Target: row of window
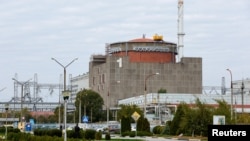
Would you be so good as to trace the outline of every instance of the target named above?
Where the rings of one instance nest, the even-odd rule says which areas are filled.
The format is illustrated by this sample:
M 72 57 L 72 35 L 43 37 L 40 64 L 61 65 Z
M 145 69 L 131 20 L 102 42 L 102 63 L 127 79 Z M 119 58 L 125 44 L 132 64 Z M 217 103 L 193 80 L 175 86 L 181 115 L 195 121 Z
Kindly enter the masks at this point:
M 94 76 L 92 80 L 92 84 L 93 86 L 97 84 L 104 84 L 105 82 L 105 74 L 102 74 L 98 76 L 100 78 L 96 79 L 98 78 Z

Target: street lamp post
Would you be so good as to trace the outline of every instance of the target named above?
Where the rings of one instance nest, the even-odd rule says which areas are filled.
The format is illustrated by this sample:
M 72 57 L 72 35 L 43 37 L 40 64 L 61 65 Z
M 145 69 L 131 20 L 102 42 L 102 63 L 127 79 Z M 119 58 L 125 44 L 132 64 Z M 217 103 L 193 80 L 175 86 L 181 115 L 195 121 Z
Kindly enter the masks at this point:
M 5 104 L 6 118 L 6 122 L 5 129 L 6 127 L 5 135 L 6 141 L 7 141 L 7 120 L 8 116 L 9 104 Z
M 33 107 L 33 112 L 34 110 L 36 114 L 35 115 L 35 128 L 37 128 L 38 121 L 37 116 L 37 111 L 36 104 L 34 104 Z
M 245 89 L 244 84 L 242 80 L 241 92 L 242 102 L 242 113 L 244 113 L 244 94 L 243 96 L 244 92 L 244 87 Z
M 86 108 L 87 104 L 89 104 L 87 100 L 87 93 L 85 92 L 83 96 L 85 97 L 83 97 L 84 99 L 84 106 L 83 104 L 84 108 L 84 116 L 86 119 L 87 113 L 86 112 Z
M 19 84 L 21 85 L 21 109 L 20 113 L 21 119 L 20 117 L 21 125 L 22 126 L 23 126 L 22 122 L 23 124 L 23 117 L 22 113 L 23 107 L 23 95 L 24 91 L 23 93 L 24 89 L 23 91 L 24 87 L 25 83 L 26 84 L 31 80 L 33 79 L 30 79 L 24 82 L 23 83 L 19 81 L 14 78 L 11 79 L 13 80 Z
M 77 122 L 81 123 L 81 97 L 80 95 L 79 102 L 79 121 Z
M 107 124 L 108 134 L 109 132 L 109 87 L 108 87 L 107 100 Z
M 84 92 L 83 94 L 81 93 L 80 93 L 78 98 L 79 102 L 79 108 L 78 106 L 79 110 L 79 121 L 77 122 L 81 123 L 82 121 L 81 122 L 82 118 L 81 120 L 82 116 L 81 114 L 82 110 L 82 99 L 84 99 L 85 100 L 84 103 L 84 108 L 85 108 L 86 97 L 85 96 L 86 93 L 85 93 L 85 89 L 81 90 Z M 84 117 L 84 119 L 86 115 L 85 110 L 87 109 L 84 109 Z
M 230 110 L 231 114 L 231 119 L 232 121 L 233 113 L 233 86 L 232 77 L 232 73 L 230 69 L 227 69 L 227 71 L 229 71 L 231 79 L 230 83 L 231 81 L 230 85 L 231 89 L 231 106 L 230 104 L 231 108 Z
M 110 83 L 107 88 L 107 98 L 106 96 L 107 104 L 106 106 L 108 107 L 106 107 L 107 111 L 107 122 L 108 134 L 109 132 L 109 118 L 110 104 L 109 98 L 110 100 L 109 95 L 110 97 L 110 84 L 112 83 Z M 116 84 L 119 84 L 120 82 L 120 80 L 116 81 Z
M 62 92 L 64 100 L 64 141 L 67 141 L 67 133 L 66 129 L 67 123 L 67 102 L 69 98 L 70 93 L 71 92 L 67 90 Z
M 154 74 L 150 74 L 146 76 L 144 83 L 144 115 L 146 118 L 146 108 L 147 100 L 146 96 L 147 92 L 147 80 L 152 76 L 160 74 L 158 73 L 152 73 Z
M 9 104 L 5 104 L 6 117 L 6 124 L 7 126 L 7 122 L 8 114 Z
M 50 58 L 53 60 L 57 63 L 62 67 L 63 67 L 64 71 L 64 91 L 61 93 L 63 93 L 64 101 L 64 131 L 65 129 L 64 137 L 64 141 L 68 140 L 67 139 L 66 124 L 66 115 L 67 105 L 67 101 L 69 97 L 65 95 L 70 93 L 67 91 L 66 90 L 66 68 L 70 65 L 75 61 L 79 58 L 77 58 L 73 59 L 70 63 L 65 66 L 63 65 L 58 61 L 54 58 Z M 60 106 L 59 109 L 59 124 L 61 124 L 60 117 L 61 112 L 60 111 Z M 59 97 L 59 106 L 60 104 L 60 95 Z

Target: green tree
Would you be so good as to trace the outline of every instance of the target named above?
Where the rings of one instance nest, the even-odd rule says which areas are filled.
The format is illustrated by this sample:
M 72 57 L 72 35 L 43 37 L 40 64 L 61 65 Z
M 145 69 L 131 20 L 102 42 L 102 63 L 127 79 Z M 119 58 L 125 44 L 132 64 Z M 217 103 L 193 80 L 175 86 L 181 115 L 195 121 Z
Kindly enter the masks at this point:
M 28 121 L 29 123 L 29 119 L 33 118 L 32 117 L 29 110 L 27 108 L 23 108 L 22 111 L 22 115 L 27 123 Z
M 170 127 L 170 134 L 173 135 L 178 135 L 182 133 L 186 135 L 190 135 L 194 136 L 195 135 L 203 136 L 207 136 L 207 125 L 212 124 L 213 122 L 213 115 L 225 115 L 226 119 L 226 123 L 229 124 L 234 123 L 234 118 L 232 121 L 231 119 L 230 110 L 230 106 L 223 100 L 214 100 L 218 103 L 219 107 L 213 107 L 205 103 L 201 102 L 199 98 L 196 98 L 195 103 L 196 104 L 191 106 L 184 103 L 182 103 L 178 105 L 177 110 L 173 119 L 171 122 Z M 237 122 L 243 123 L 248 123 L 250 122 L 249 118 L 250 116 L 246 114 L 236 116 L 238 117 Z
M 68 112 L 67 115 L 67 123 L 75 123 L 76 122 L 75 119 L 75 112 Z
M 225 116 L 225 120 L 226 124 L 232 124 L 233 122 L 233 120 L 231 120 L 231 116 L 230 112 L 231 114 L 230 109 L 230 105 L 228 105 L 228 103 L 224 100 L 219 100 L 215 99 L 215 100 L 218 104 L 218 107 L 214 109 L 213 114 L 214 115 L 223 115 Z
M 120 111 L 119 109 L 117 113 L 118 119 L 119 120 L 121 120 L 121 127 L 122 127 L 121 131 L 123 132 L 127 131 L 131 131 L 131 123 L 135 123 L 135 120 L 131 117 L 134 112 L 137 112 L 140 116 L 139 120 L 140 119 L 142 118 L 143 112 L 137 105 L 119 105 L 120 109 Z M 137 124 L 138 126 L 138 122 L 137 120 Z
M 36 118 L 38 124 L 39 123 L 46 123 L 47 121 L 46 122 L 46 117 L 44 116 L 40 115 Z
M 122 116 L 121 119 L 121 130 L 122 134 L 123 132 L 127 132 L 131 131 L 131 118 L 129 117 Z
M 150 132 L 150 124 L 148 120 L 146 119 L 148 118 L 140 117 L 137 122 L 137 129 L 136 127 L 137 131 L 143 131 Z
M 184 103 L 180 103 L 177 108 L 177 110 L 173 119 L 170 126 L 170 134 L 173 135 L 177 135 L 184 132 L 185 130 L 185 124 L 182 124 L 182 127 L 181 124 L 180 124 L 187 113 L 189 109 L 188 105 L 187 104 L 183 102 Z
M 192 108 L 188 107 L 182 109 L 184 109 L 183 112 L 184 113 L 180 121 L 179 128 L 176 133 L 180 134 L 181 133 L 194 136 L 196 134 L 203 135 L 207 130 L 207 125 L 211 123 L 212 115 L 211 109 L 204 103 L 202 103 L 197 97 L 196 102 L 196 103 Z
M 193 135 L 191 136 L 197 135 L 202 136 L 207 135 L 207 125 L 212 124 L 212 119 L 213 107 L 209 106 L 205 103 L 202 103 L 197 97 L 196 99 L 196 103 L 194 106 L 190 107 L 186 104 L 180 105 L 177 110 L 176 115 L 171 125 L 172 128 L 169 128 L 172 130 L 170 130 L 172 134 L 177 135 L 182 133 L 188 135 Z
M 249 124 L 250 122 L 250 115 L 247 113 L 240 113 L 242 114 L 238 114 L 237 118 L 238 116 L 237 123 L 244 124 Z
M 197 112 L 194 110 L 190 108 L 186 108 L 184 112 L 185 113 L 181 119 L 181 121 L 179 125 L 179 129 L 177 130 L 177 134 L 183 133 L 189 135 L 194 134 L 197 128 L 198 122 L 196 122 L 197 116 Z
M 54 116 L 56 115 L 49 115 L 47 118 L 47 123 L 57 123 L 58 121 L 58 119 Z
M 75 104 L 76 108 L 76 113 L 74 114 L 78 115 L 76 117 L 77 122 L 79 119 L 79 106 L 81 101 L 80 111 L 81 109 L 81 115 L 85 114 L 84 113 L 84 111 L 86 112 L 86 116 L 88 116 L 90 120 L 90 121 L 95 122 L 100 121 L 100 120 L 103 116 L 102 107 L 104 104 L 104 102 L 101 96 L 96 92 L 92 90 L 87 89 L 83 89 L 77 93 Z
M 198 107 L 193 110 L 196 110 L 197 114 L 195 115 L 197 115 L 196 120 L 197 130 L 200 135 L 201 136 L 205 135 L 206 137 L 207 133 L 207 125 L 212 124 L 212 118 L 213 118 L 212 114 L 213 108 L 205 103 L 202 103 L 199 98 L 196 98 L 196 107 Z
M 164 130 L 162 134 L 166 135 L 170 135 L 170 132 L 171 128 L 170 130 L 171 121 L 167 121 L 165 124 L 165 126 Z
M 158 93 L 167 93 L 167 90 L 162 88 L 159 90 L 158 89 Z
M 56 107 L 54 111 L 54 115 L 56 120 L 59 122 L 58 119 L 59 121 L 59 113 L 60 113 L 60 122 L 62 123 L 63 122 L 64 108 L 63 104 L 60 104 L 60 106 Z M 59 112 L 59 108 L 60 108 L 60 112 Z
M 118 106 L 122 109 L 118 110 L 117 116 L 118 114 L 118 120 L 120 120 L 123 116 L 127 118 L 128 117 L 132 119 L 130 120 L 134 123 L 135 123 L 134 119 L 131 117 L 134 112 L 136 112 L 141 116 L 143 115 L 143 111 L 136 105 L 120 105 Z

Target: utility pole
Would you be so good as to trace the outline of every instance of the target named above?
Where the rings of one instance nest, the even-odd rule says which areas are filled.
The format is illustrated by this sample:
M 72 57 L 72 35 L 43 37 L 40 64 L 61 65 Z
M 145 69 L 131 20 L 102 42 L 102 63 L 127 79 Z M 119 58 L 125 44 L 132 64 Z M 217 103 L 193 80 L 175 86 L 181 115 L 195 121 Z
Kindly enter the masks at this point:
M 231 121 L 233 117 L 233 84 L 232 80 L 233 82 L 232 77 L 232 73 L 230 69 L 227 69 L 227 71 L 229 71 L 231 79 L 230 81 L 231 93 L 231 103 L 230 107 L 232 108 L 230 108 L 231 114 Z
M 21 107 L 20 116 L 21 126 L 23 126 L 23 116 L 22 112 L 23 108 L 23 101 L 24 93 L 23 95 L 24 91 L 23 93 L 24 85 L 27 85 L 25 84 L 29 83 L 30 80 L 33 80 L 31 79 L 28 80 L 24 82 L 23 83 L 19 81 L 14 78 L 11 79 L 13 80 L 17 83 L 21 85 Z
M 67 137 L 66 126 L 66 121 L 67 123 L 66 119 L 67 115 L 66 117 L 67 111 L 66 113 L 67 107 L 67 101 L 69 97 L 68 95 L 69 93 L 66 89 L 66 68 L 76 60 L 79 58 L 77 58 L 73 59 L 70 63 L 65 66 L 63 65 L 58 61 L 54 58 L 50 58 L 53 60 L 57 63 L 62 67 L 63 67 L 64 71 L 64 91 L 61 93 L 65 94 L 64 97 L 64 133 L 65 131 L 64 136 L 64 141 L 67 141 Z M 59 108 L 59 116 L 60 114 L 60 106 Z M 59 98 L 59 105 L 60 103 L 60 96 Z M 59 119 L 59 125 L 60 123 L 60 117 Z
M 244 113 L 244 84 L 242 80 L 241 92 L 242 100 L 242 113 Z

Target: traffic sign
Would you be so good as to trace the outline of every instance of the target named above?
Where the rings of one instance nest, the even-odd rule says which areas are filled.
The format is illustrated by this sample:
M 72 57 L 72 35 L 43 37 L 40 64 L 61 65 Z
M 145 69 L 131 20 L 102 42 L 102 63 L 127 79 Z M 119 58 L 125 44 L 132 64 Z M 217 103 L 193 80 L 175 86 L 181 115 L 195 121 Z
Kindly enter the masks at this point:
M 88 121 L 88 116 L 83 116 L 82 119 L 83 123 L 87 123 Z
M 139 114 L 135 111 L 132 115 L 131 117 L 136 121 L 140 118 L 140 114 Z

